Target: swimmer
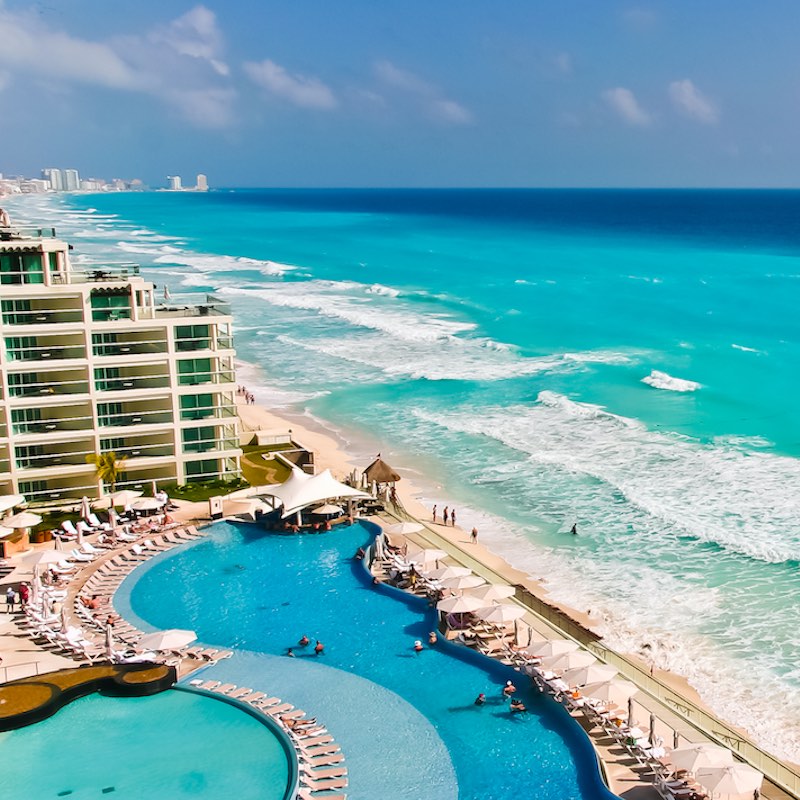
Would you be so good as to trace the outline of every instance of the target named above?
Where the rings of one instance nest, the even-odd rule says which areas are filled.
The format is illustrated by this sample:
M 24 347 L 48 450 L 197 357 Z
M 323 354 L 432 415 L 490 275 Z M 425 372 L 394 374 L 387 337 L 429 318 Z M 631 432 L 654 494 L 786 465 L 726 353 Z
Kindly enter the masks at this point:
M 474 702 L 475 706 L 481 706 L 485 704 L 486 700 L 485 694 L 483 693 L 479 693 Z
M 420 640 L 416 640 L 414 644 L 414 648 L 415 652 L 419 653 L 423 651 L 424 647 L 421 641 Z
M 435 631 L 431 631 L 428 636 L 428 639 L 429 645 L 434 645 L 437 643 L 438 639 L 437 635 Z
M 302 647 L 307 647 L 310 642 L 309 638 L 305 635 L 303 635 L 298 642 L 298 645 Z
M 506 684 L 502 691 L 503 695 L 506 697 L 511 697 L 517 690 L 513 684 L 509 679 Z
M 322 641 L 317 640 L 314 649 L 315 654 L 318 655 L 322 654 L 324 650 L 324 645 L 320 642 Z
M 295 653 L 294 653 L 292 648 L 288 648 L 286 654 L 287 657 L 295 657 Z
M 528 711 L 522 700 L 516 699 L 512 699 L 510 705 L 510 709 L 512 713 L 518 713 Z

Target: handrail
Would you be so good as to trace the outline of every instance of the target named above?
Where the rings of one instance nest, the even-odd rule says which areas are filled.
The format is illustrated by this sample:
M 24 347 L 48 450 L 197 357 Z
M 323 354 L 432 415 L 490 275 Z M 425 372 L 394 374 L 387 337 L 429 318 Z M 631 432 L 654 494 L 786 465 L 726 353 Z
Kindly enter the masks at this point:
M 0 667 L 3 675 L 3 679 L 0 683 L 5 683 L 12 680 L 16 680 L 34 675 L 40 674 L 40 665 L 38 661 L 30 661 L 17 664 Z M 9 677 L 10 671 L 19 669 L 20 668 L 26 668 L 22 674 L 18 674 L 13 677 Z M 29 669 L 33 666 L 33 670 Z

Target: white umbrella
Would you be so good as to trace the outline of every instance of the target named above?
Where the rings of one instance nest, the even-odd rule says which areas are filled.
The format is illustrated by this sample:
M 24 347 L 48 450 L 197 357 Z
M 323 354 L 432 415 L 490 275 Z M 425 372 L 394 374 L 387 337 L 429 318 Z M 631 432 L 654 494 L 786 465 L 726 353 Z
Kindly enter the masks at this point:
M 310 510 L 313 515 L 321 515 L 325 516 L 332 515 L 338 515 L 343 514 L 343 508 L 334 504 L 326 504 Z
M 486 582 L 483 578 L 473 574 L 469 574 L 464 576 L 447 578 L 440 581 L 445 586 L 453 590 L 463 590 L 473 588 L 483 584 Z M 477 603 L 479 608 L 485 603 L 477 598 L 473 598 Z
M 165 283 L 163 290 L 163 297 L 165 302 L 167 302 L 171 301 L 171 294 L 169 289 L 167 285 Z
M 143 636 L 139 641 L 137 646 L 142 649 L 149 650 L 160 650 L 158 651 L 178 649 L 184 647 L 197 639 L 196 632 L 189 630 L 171 629 L 156 632 Z
M 756 789 L 760 790 L 763 780 L 763 774 L 749 765 L 742 763 L 737 763 L 726 766 L 698 768 L 695 774 L 695 778 L 701 785 L 714 794 L 723 795 L 752 795 Z
M 408 560 L 419 565 L 423 565 L 438 561 L 448 556 L 447 553 L 441 549 L 428 548 L 408 555 Z
M 582 650 L 578 650 L 548 658 L 542 659 L 542 663 L 545 668 L 557 673 L 562 673 L 568 670 L 575 669 L 588 666 L 596 662 L 596 658 L 589 652 Z
M 22 495 L 5 495 L 0 497 L 0 513 L 4 512 L 12 508 L 25 502 L 25 497 Z
M 63 602 L 61 606 L 61 621 L 62 631 L 66 631 L 69 627 L 68 623 L 67 614 L 67 603 Z
M 482 600 L 466 595 L 460 595 L 446 598 L 440 601 L 437 605 L 437 609 L 446 613 L 467 613 L 474 612 L 483 606 Z
M 39 524 L 42 520 L 42 517 L 31 512 L 23 511 L 2 520 L 3 525 L 17 529 L 26 529 Z
M 142 496 L 142 492 L 133 490 L 121 490 L 111 495 L 111 505 L 124 507 L 132 503 L 133 501 Z
M 403 535 L 412 534 L 424 530 L 424 526 L 418 523 L 412 522 L 400 522 L 385 527 L 384 529 L 386 533 L 397 535 Z
M 432 580 L 441 581 L 451 578 L 467 576 L 471 574 L 471 570 L 465 567 L 451 566 L 445 566 L 429 571 L 425 572 L 426 577 Z
M 579 644 L 573 640 L 563 639 L 554 639 L 552 640 L 539 640 L 530 643 L 526 649 L 526 652 L 543 659 L 559 656 L 579 649 Z
M 111 506 L 108 513 L 108 521 L 111 527 L 112 531 L 117 527 L 118 523 L 118 518 L 115 509 Z
M 26 564 L 34 567 L 50 563 L 56 563 L 64 560 L 64 553 L 54 550 L 40 550 L 24 557 L 22 561 Z
M 595 663 L 587 666 L 566 671 L 562 676 L 565 681 L 571 686 L 582 686 L 587 684 L 605 682 L 613 679 L 618 673 L 616 669 L 609 665 L 600 663 Z
M 618 680 L 607 681 L 589 684 L 585 686 L 581 689 L 581 693 L 586 697 L 590 697 L 617 706 L 621 706 L 627 703 L 628 698 L 634 695 L 638 690 L 636 686 L 628 681 Z
M 735 762 L 731 751 L 722 747 L 709 743 L 697 743 L 674 749 L 670 756 L 670 761 L 676 769 L 695 773 L 698 768 L 722 767 L 731 765 Z
M 501 584 L 486 584 L 471 590 L 469 594 L 485 601 L 495 601 L 508 598 L 515 594 L 514 588 L 510 586 Z
M 0 525 L 0 538 L 4 538 L 11 535 L 15 532 L 16 529 Z
M 525 609 L 520 606 L 511 604 L 499 604 L 480 609 L 475 613 L 479 618 L 491 624 L 502 625 L 512 622 L 522 617 L 527 613 Z
M 105 641 L 106 657 L 111 661 L 113 661 L 115 657 L 113 634 L 113 626 L 110 624 L 106 624 L 106 634 Z
M 142 497 L 139 499 L 134 501 L 131 506 L 134 510 L 141 511 L 152 511 L 160 509 L 164 505 L 163 501 L 158 500 L 150 497 Z
M 83 496 L 81 500 L 81 504 L 80 511 L 81 516 L 84 520 L 88 520 L 91 510 L 88 496 Z

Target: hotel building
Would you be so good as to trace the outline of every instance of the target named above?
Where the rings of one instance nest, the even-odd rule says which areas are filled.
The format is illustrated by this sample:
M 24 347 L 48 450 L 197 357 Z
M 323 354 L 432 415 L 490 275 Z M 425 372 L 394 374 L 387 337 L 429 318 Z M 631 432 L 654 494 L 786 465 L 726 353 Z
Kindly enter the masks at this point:
M 157 304 L 155 286 L 141 278 L 137 266 L 71 264 L 68 244 L 57 239 L 54 229 L 0 228 L 0 494 L 23 493 L 31 504 L 60 504 L 107 492 L 86 457 L 111 451 L 122 458 L 123 473 L 116 487 L 149 488 L 149 481 L 185 483 L 239 477 L 239 448 L 231 317 L 225 306 L 209 295 L 201 305 Z

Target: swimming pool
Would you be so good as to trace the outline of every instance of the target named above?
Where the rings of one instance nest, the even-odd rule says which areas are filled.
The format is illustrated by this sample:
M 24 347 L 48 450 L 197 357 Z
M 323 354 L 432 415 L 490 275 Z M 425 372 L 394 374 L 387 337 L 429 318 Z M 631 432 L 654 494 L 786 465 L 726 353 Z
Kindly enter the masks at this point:
M 256 664 L 241 676 L 248 684 L 281 695 L 281 675 L 306 671 L 300 665 L 314 666 L 316 672 L 300 678 L 317 683 L 346 710 L 352 702 L 351 725 L 370 726 L 373 716 L 383 714 L 384 702 L 373 703 L 368 718 L 353 697 L 360 690 L 343 679 L 352 675 L 399 696 L 415 713 L 397 713 L 397 725 L 405 727 L 411 738 L 428 736 L 431 725 L 446 750 L 441 769 L 452 769 L 460 800 L 523 797 L 557 800 L 590 800 L 613 797 L 600 780 L 593 750 L 582 730 L 559 705 L 533 691 L 520 673 L 445 642 L 416 655 L 412 643 L 435 627 L 435 615 L 422 601 L 386 587 L 373 587 L 361 563 L 351 559 L 357 547 L 369 540 L 375 528 L 365 523 L 319 535 L 285 536 L 217 522 L 207 538 L 159 557 L 129 577 L 114 600 L 117 606 L 158 627 L 193 628 L 203 641 L 273 655 L 284 655 L 288 647 L 295 647 L 297 659 L 282 658 L 280 671 Z M 436 765 L 419 764 L 424 776 L 419 787 L 393 785 L 390 764 L 374 764 L 386 797 L 392 800 L 429 789 Z M 531 713 L 512 716 L 500 693 L 508 678 L 515 681 Z M 369 797 L 347 750 L 351 800 Z M 322 657 L 294 645 L 303 633 L 326 644 Z M 482 708 L 472 703 L 480 691 L 490 699 Z M 344 739 L 324 718 L 338 742 Z
M 284 800 L 294 775 L 286 750 L 277 735 L 260 720 L 232 704 L 192 692 L 173 689 L 157 695 L 138 698 L 111 697 L 94 694 L 73 701 L 45 721 L 0 735 L 3 758 L 3 785 L 30 800 L 61 797 L 80 799 L 107 796 L 121 800 L 235 797 L 239 800 Z

